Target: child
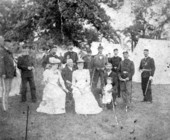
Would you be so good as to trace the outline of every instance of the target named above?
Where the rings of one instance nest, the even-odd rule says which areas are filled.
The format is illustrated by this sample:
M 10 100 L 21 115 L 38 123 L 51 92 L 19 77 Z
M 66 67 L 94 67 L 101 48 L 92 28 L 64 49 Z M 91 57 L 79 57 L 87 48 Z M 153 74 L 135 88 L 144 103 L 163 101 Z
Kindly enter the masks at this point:
M 110 77 L 107 78 L 107 83 L 104 87 L 103 89 L 103 93 L 102 102 L 104 105 L 105 106 L 108 108 L 110 107 L 108 107 L 110 104 L 113 105 L 113 101 L 112 103 L 113 99 L 112 95 L 113 91 L 112 82 L 112 78 Z

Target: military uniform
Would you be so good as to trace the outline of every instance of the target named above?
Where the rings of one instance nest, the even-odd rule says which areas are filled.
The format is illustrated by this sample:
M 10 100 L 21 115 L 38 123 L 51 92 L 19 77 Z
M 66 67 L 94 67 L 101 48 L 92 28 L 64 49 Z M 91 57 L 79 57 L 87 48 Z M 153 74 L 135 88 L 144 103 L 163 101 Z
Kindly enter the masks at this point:
M 26 100 L 27 84 L 27 82 L 29 82 L 31 93 L 32 101 L 35 102 L 36 102 L 37 98 L 36 97 L 36 89 L 35 85 L 34 78 L 33 70 L 29 70 L 28 67 L 34 66 L 34 63 L 33 58 L 32 58 L 28 55 L 24 55 L 18 58 L 18 67 L 21 71 L 22 84 L 21 93 L 22 96 L 21 101 L 25 102 Z
M 131 102 L 132 90 L 132 78 L 134 74 L 135 70 L 134 68 L 134 64 L 133 61 L 129 60 L 130 59 L 127 59 L 123 60 L 120 64 L 118 68 L 120 83 L 120 89 L 121 95 L 123 99 L 127 106 L 129 106 Z M 125 79 L 127 78 L 130 80 L 123 81 L 120 79 Z
M 7 50 L 3 48 L 0 48 L 0 81 L 1 87 L 6 88 L 1 90 L 4 90 L 2 91 L 3 93 L 2 97 L 3 103 L 3 109 L 6 110 L 8 109 L 8 99 L 9 93 L 11 89 L 12 80 L 16 74 L 16 69 L 14 65 L 14 60 L 12 54 L 12 53 Z M 1 78 L 3 77 L 1 76 L 5 75 L 5 78 Z M 3 87 L 3 81 L 5 85 Z M 4 79 L 4 81 L 2 80 Z
M 151 85 L 151 81 L 149 81 L 150 76 L 152 76 L 153 78 L 155 70 L 155 66 L 154 59 L 150 57 L 146 57 L 148 58 L 143 58 L 141 61 L 139 68 L 139 70 L 143 70 L 142 74 L 141 75 L 141 79 L 142 79 L 141 83 L 144 99 L 144 101 L 148 101 L 152 102 L 152 96 Z M 147 86 L 148 82 L 149 82 L 148 88 L 146 93 L 146 90 Z
M 98 80 L 100 77 L 101 84 L 101 88 L 103 88 L 104 84 L 104 72 L 105 66 L 107 63 L 108 62 L 107 57 L 102 54 L 97 54 L 97 56 L 96 54 L 92 60 L 92 66 L 93 70 L 92 74 L 93 72 L 92 76 L 93 80 L 92 78 L 93 83 L 93 87 L 96 88 L 97 86 Z
M 116 73 L 117 74 L 117 78 L 118 76 L 118 67 L 121 61 L 122 61 L 121 57 L 117 56 L 113 56 L 113 57 L 108 59 L 108 60 L 112 65 L 112 71 Z M 117 96 L 120 97 L 120 82 L 119 77 L 118 80 L 118 84 L 117 88 L 118 92 L 117 91 Z

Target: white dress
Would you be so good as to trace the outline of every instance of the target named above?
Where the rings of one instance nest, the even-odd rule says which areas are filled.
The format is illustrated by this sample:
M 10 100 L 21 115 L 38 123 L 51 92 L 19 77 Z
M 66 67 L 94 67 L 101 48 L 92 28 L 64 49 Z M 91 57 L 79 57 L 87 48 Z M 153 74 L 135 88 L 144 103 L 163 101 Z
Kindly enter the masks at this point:
M 111 103 L 112 99 L 112 92 L 110 92 L 112 89 L 112 85 L 111 84 L 107 84 L 103 89 L 104 94 L 102 98 L 102 103 L 105 104 Z
M 66 89 L 64 83 L 63 78 L 62 80 L 61 74 L 59 70 L 56 70 L 55 72 L 52 70 L 47 69 L 47 70 L 44 71 L 43 76 L 43 80 L 46 84 L 43 92 L 43 96 L 42 101 L 37 109 L 37 112 L 40 112 L 50 114 L 60 114 L 65 113 L 65 104 L 66 94 L 63 89 Z
M 73 72 L 72 80 L 73 96 L 73 97 L 75 101 L 75 110 L 77 114 L 97 114 L 101 112 L 102 110 L 102 108 L 100 108 L 92 92 L 91 93 L 90 84 L 90 77 L 89 70 L 85 69 L 81 70 L 77 70 Z

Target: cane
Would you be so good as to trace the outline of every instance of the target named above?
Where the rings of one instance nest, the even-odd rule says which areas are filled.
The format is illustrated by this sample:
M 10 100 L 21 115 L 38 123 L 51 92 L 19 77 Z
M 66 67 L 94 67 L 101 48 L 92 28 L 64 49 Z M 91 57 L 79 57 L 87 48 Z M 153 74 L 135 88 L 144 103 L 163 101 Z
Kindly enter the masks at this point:
M 7 110 L 6 107 L 5 101 L 6 97 L 5 98 L 6 94 L 6 88 L 4 80 L 4 78 L 2 78 L 2 85 L 3 89 L 2 98 L 2 105 L 5 112 Z
M 114 116 L 116 121 L 117 127 L 119 125 L 117 115 L 116 110 L 116 106 L 113 102 L 113 96 L 112 99 L 112 103 L 113 111 L 115 115 Z
M 27 110 L 26 121 L 26 127 L 25 140 L 27 140 L 28 136 L 28 124 L 29 112 L 29 106 L 27 106 Z

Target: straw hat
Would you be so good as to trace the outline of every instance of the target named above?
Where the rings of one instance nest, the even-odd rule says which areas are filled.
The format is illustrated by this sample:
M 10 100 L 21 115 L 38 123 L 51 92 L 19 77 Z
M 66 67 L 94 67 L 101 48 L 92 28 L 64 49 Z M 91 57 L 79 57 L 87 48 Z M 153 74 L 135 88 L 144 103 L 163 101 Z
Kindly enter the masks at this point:
M 52 64 L 58 64 L 62 62 L 58 59 L 54 57 L 50 57 L 49 59 L 49 63 Z

